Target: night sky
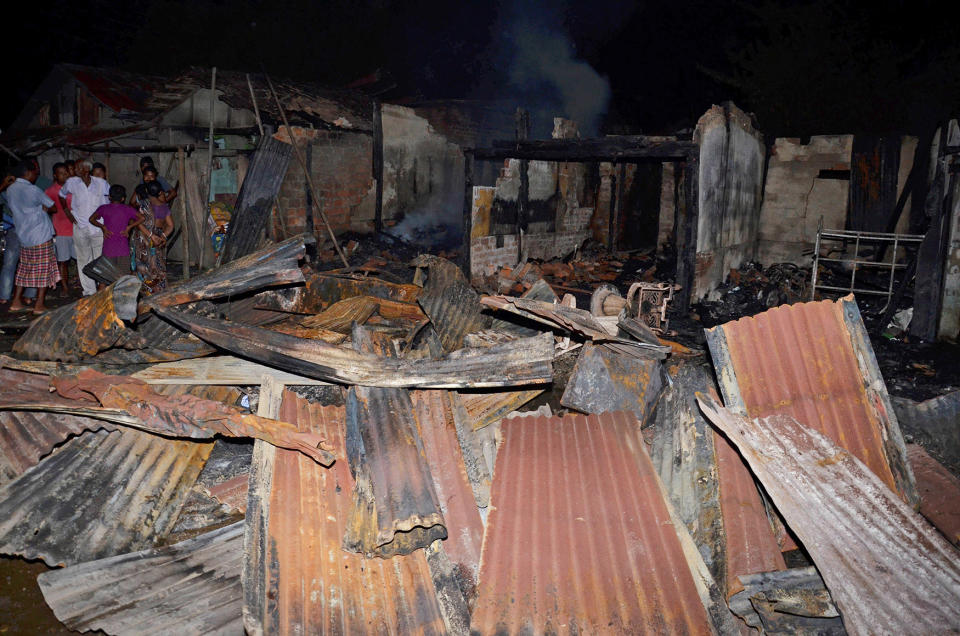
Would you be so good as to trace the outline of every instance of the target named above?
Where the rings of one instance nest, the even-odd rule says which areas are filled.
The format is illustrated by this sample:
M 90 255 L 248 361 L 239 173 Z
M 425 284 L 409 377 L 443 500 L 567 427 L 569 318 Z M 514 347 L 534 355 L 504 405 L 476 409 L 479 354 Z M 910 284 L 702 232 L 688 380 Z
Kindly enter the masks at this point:
M 191 66 L 257 71 L 263 64 L 271 74 L 342 86 L 380 69 L 397 83 L 383 99 L 401 103 L 442 98 L 507 99 L 592 121 L 583 127 L 599 133 L 659 133 L 690 127 L 711 104 L 730 99 L 754 114 L 767 136 L 840 133 L 926 133 L 940 120 L 960 111 L 960 39 L 952 32 L 946 3 L 940 2 L 672 2 L 578 2 L 463 0 L 458 2 L 367 0 L 308 2 L 304 0 L 237 1 L 183 0 L 131 3 L 96 0 L 88 3 L 49 1 L 18 20 L 8 16 L 4 23 L 8 68 L 0 125 L 6 127 L 54 62 L 70 62 L 170 75 Z

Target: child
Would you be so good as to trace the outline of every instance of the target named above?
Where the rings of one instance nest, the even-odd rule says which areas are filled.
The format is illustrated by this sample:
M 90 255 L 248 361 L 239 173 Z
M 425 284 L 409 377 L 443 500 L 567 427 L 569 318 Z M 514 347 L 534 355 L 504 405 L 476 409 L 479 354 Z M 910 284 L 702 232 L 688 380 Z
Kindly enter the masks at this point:
M 113 264 L 125 275 L 131 272 L 130 249 L 128 238 L 130 230 L 143 223 L 143 217 L 133 208 L 125 204 L 126 190 L 122 185 L 117 184 L 110 187 L 109 195 L 111 203 L 100 206 L 90 218 L 90 224 L 103 230 L 104 238 L 102 255 Z

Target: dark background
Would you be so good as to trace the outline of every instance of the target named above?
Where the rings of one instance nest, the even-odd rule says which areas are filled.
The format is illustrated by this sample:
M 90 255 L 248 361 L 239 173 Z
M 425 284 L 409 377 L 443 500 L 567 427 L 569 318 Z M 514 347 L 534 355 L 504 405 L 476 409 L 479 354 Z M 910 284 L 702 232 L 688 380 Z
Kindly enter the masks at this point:
M 658 133 L 690 127 L 711 104 L 730 99 L 754 114 L 767 136 L 842 133 L 925 133 L 960 106 L 960 48 L 946 2 L 902 2 L 577 2 L 389 0 L 269 1 L 164 0 L 137 3 L 94 1 L 85 3 L 54 1 L 8 11 L 4 23 L 8 67 L 0 124 L 6 127 L 54 62 L 70 62 L 170 75 L 192 66 L 257 71 L 262 63 L 271 74 L 342 86 L 380 69 L 397 83 L 384 99 L 397 102 L 444 98 L 511 99 L 585 120 L 582 127 L 591 133 Z

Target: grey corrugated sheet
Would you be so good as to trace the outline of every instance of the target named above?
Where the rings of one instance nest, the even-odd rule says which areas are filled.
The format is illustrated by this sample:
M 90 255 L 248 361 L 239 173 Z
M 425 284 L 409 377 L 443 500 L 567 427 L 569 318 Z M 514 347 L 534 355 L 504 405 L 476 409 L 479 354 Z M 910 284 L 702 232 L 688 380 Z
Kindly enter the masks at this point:
M 467 334 L 487 328 L 491 322 L 491 318 L 484 314 L 479 295 L 469 284 L 459 267 L 445 259 L 431 255 L 421 255 L 412 263 L 428 272 L 422 293 L 418 296 L 418 302 L 435 327 L 445 351 L 449 352 L 462 348 Z
M 677 512 L 684 522 L 713 576 L 716 581 L 725 581 L 725 539 L 720 506 L 718 472 L 713 429 L 703 417 L 696 403 L 695 392 L 707 392 L 716 386 L 707 362 L 703 360 L 673 360 L 666 362 L 666 372 L 670 382 L 656 409 L 652 444 L 649 448 L 651 458 Z
M 955 391 L 950 393 L 920 402 L 894 397 L 892 401 L 901 427 L 905 436 L 929 451 L 943 464 L 953 469 L 955 473 L 960 473 L 960 397 L 960 391 Z
M 113 429 L 107 422 L 84 417 L 55 413 L 16 411 L 0 411 L 0 486 L 14 479 L 36 464 L 56 446 L 72 435 L 78 435 L 85 430 L 95 430 L 99 428 Z
M 200 473 L 213 444 L 171 440 L 133 430 L 87 432 L 69 441 L 38 464 L 0 489 L 0 553 L 21 555 L 29 559 L 41 558 L 51 566 L 74 564 L 148 548 L 165 535 L 175 523 L 184 499 Z
M 705 413 L 736 445 L 789 525 L 813 559 L 841 613 L 846 630 L 852 634 L 939 634 L 960 630 L 960 554 L 859 459 L 818 432 L 797 422 L 790 415 L 776 415 L 751 421 L 710 402 L 700 401 Z
M 37 578 L 44 598 L 59 620 L 71 629 L 79 631 L 102 630 L 110 634 L 242 634 L 242 593 L 240 575 L 242 565 L 244 524 L 240 522 L 164 548 L 144 550 L 84 563 L 43 573 Z
M 292 152 L 292 145 L 275 139 L 269 135 L 264 135 L 252 157 L 237 198 L 236 208 L 230 223 L 219 261 L 225 264 L 253 252 L 264 231 L 277 194 L 285 177 Z

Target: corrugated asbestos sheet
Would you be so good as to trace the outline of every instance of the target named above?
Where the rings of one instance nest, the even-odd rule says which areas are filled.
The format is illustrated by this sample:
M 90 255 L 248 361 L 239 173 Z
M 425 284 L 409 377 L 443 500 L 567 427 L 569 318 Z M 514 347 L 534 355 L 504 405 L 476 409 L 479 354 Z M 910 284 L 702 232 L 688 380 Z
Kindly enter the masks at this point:
M 445 628 L 423 550 L 389 559 L 367 558 L 342 550 L 341 545 L 352 500 L 353 480 L 345 453 L 344 407 L 318 407 L 286 391 L 280 417 L 329 440 L 337 451 L 337 461 L 327 470 L 299 454 L 256 442 L 251 478 L 251 497 L 247 517 L 246 556 L 253 559 L 244 574 L 244 625 L 249 633 L 351 634 L 356 633 L 443 633 Z
M 238 195 L 236 205 L 219 259 L 219 263 L 228 263 L 253 252 L 256 248 L 258 240 L 262 237 L 277 194 L 286 175 L 293 147 L 289 144 L 278 140 L 269 135 L 264 135 L 250 160 L 249 166 Z
M 164 536 L 175 523 L 184 499 L 200 473 L 213 444 L 171 440 L 133 430 L 87 432 L 69 441 L 35 466 L 0 489 L 0 553 L 21 555 L 29 559 L 41 558 L 51 566 L 68 565 L 148 548 Z
M 120 555 L 43 573 L 37 578 L 44 598 L 59 620 L 71 629 L 78 631 L 102 630 L 110 634 L 238 634 L 242 632 L 242 591 L 240 577 L 243 555 L 243 523 L 236 523 L 174 545 Z
M 459 392 L 460 400 L 472 420 L 472 429 L 477 430 L 483 428 L 501 419 L 543 393 L 543 389 L 533 389 L 535 390 L 506 391 L 487 393 Z
M 447 532 L 447 537 L 443 544 L 445 553 L 456 567 L 456 575 L 462 589 L 469 591 L 476 586 L 483 538 L 483 523 L 476 505 L 457 436 L 452 408 L 446 391 L 412 391 L 411 396 L 427 461 Z
M 822 434 L 786 415 L 749 420 L 710 402 L 700 401 L 706 416 L 735 443 L 785 519 L 810 554 L 841 613 L 846 630 L 851 634 L 908 633 L 941 634 L 960 629 L 960 553 L 900 499 L 863 462 Z
M 644 426 L 648 424 L 648 420 L 656 407 L 665 385 L 661 363 L 657 359 L 633 357 L 614 353 L 587 342 L 576 362 L 572 373 L 561 398 L 562 405 L 584 413 L 595 413 L 619 411 L 631 411 Z
M 483 634 L 558 633 L 710 633 L 711 628 L 652 464 L 643 447 L 639 426 L 632 414 L 619 413 L 559 418 L 513 418 L 502 421 L 503 442 L 500 447 L 483 550 L 478 594 L 470 629 Z
M 920 446 L 911 444 L 907 446 L 909 460 L 914 473 L 920 497 L 920 505 L 919 512 L 927 519 L 953 543 L 960 546 L 960 480 L 934 459 Z M 960 427 L 960 421 L 954 425 Z
M 960 428 L 957 424 L 960 420 L 960 391 L 955 391 L 919 403 L 911 400 L 900 398 L 892 398 L 893 403 L 901 428 L 912 440 L 932 453 L 937 459 L 956 472 L 960 472 Z
M 472 288 L 459 267 L 447 260 L 433 255 L 421 255 L 411 263 L 419 268 L 419 273 L 426 269 L 426 280 L 417 301 L 435 327 L 445 351 L 449 352 L 462 348 L 467 334 L 487 328 L 491 322 L 491 318 L 483 313 L 483 307 L 480 303 L 480 295 Z
M 657 408 L 652 428 L 653 438 L 649 451 L 655 467 L 675 509 L 684 522 L 715 580 L 723 582 L 725 575 L 725 538 L 720 506 L 717 461 L 713 438 L 716 433 L 702 415 L 694 397 L 696 392 L 707 392 L 715 386 L 708 363 L 697 361 L 678 362 L 674 359 L 666 362 L 666 371 L 670 382 Z
M 756 316 L 741 319 L 705 331 L 726 405 L 751 417 L 763 417 L 778 413 L 787 414 L 823 433 L 859 458 L 891 488 L 912 502 L 916 500 L 915 486 L 906 461 L 904 443 L 855 301 L 852 296 L 836 301 L 809 302 L 777 307 Z

